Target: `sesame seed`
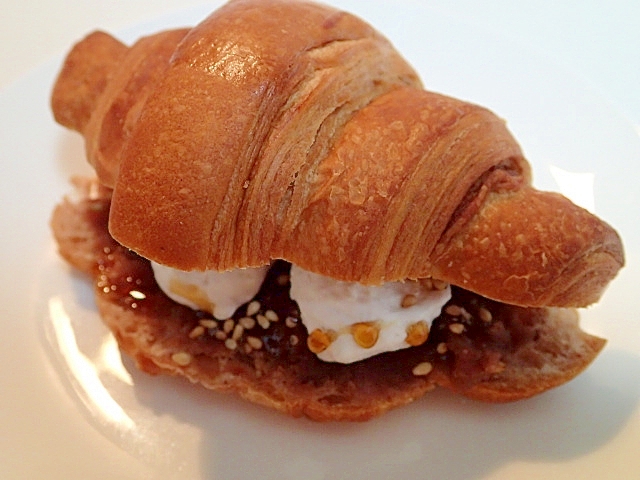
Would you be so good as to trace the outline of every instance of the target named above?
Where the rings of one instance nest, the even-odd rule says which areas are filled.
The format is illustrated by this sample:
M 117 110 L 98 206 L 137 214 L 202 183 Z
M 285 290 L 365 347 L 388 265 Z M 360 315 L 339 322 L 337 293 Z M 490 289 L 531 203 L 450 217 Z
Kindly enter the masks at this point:
M 133 298 L 137 300 L 142 300 L 146 298 L 146 296 L 144 293 L 137 290 L 130 290 L 129 293 L 129 295 Z
M 250 329 L 254 327 L 256 323 L 255 319 L 251 317 L 243 317 L 238 320 L 238 322 L 242 327 L 246 329 Z
M 463 324 L 461 323 L 452 323 L 449 325 L 449 329 L 452 333 L 457 334 L 462 334 L 465 328 Z
M 256 300 L 250 302 L 247 306 L 246 313 L 247 316 L 252 316 L 259 312 L 261 307 L 261 303 Z
M 462 311 L 462 307 L 459 306 L 454 304 L 450 304 L 452 305 L 448 305 L 445 309 L 445 313 L 452 316 L 456 317 L 461 315 Z
M 488 323 L 492 321 L 492 316 L 491 312 L 487 309 L 483 307 L 481 307 L 478 312 L 478 314 L 481 320 Z
M 229 333 L 233 330 L 235 326 L 235 321 L 234 323 L 233 319 L 228 319 L 224 321 L 223 328 L 224 332 L 228 334 Z
M 351 325 L 351 333 L 356 343 L 363 348 L 371 348 L 377 343 L 380 328 L 377 324 L 370 322 L 362 322 Z
M 227 339 L 227 333 L 222 330 L 216 330 L 214 336 L 215 334 L 216 339 L 223 341 Z
M 212 329 L 217 327 L 217 323 L 215 320 L 209 319 L 201 319 L 199 322 L 200 325 L 208 329 Z
M 250 354 L 253 350 L 253 349 L 250 345 L 245 343 L 243 346 L 244 351 L 246 354 Z
M 262 348 L 263 344 L 261 339 L 257 337 L 252 336 L 248 336 L 246 339 L 247 344 L 251 346 L 252 348 L 257 350 Z
M 272 310 L 267 310 L 264 315 L 268 320 L 272 322 L 275 322 L 279 321 L 279 318 L 276 312 Z
M 408 294 L 403 297 L 403 298 L 401 302 L 401 307 L 404 308 L 408 308 L 417 304 L 417 297 L 412 294 Z
M 291 335 L 289 339 L 290 344 L 293 346 L 297 345 L 299 343 L 299 339 L 298 336 L 294 335 Z
M 298 320 L 294 317 L 289 316 L 285 318 L 285 323 L 288 328 L 294 328 L 296 325 Z
M 241 338 L 244 331 L 244 329 L 241 324 L 237 324 L 234 328 L 231 339 L 238 341 Z
M 238 346 L 236 340 L 235 340 L 231 338 L 227 338 L 225 341 L 225 347 L 229 349 L 230 350 L 235 350 L 237 347 Z
M 406 333 L 405 342 L 412 346 L 417 346 L 423 344 L 427 340 L 429 333 L 429 325 L 424 321 L 420 321 L 410 325 L 406 329 Z
M 192 357 L 189 353 L 185 352 L 177 352 L 172 355 L 171 358 L 173 362 L 181 366 L 185 366 L 189 364 L 192 360 Z
M 436 350 L 440 355 L 445 354 L 448 350 L 448 348 L 445 342 L 440 342 L 437 346 Z
M 269 320 L 263 315 L 259 314 L 256 317 L 256 319 L 259 325 L 264 329 L 268 329 L 270 325 L 270 324 Z
M 335 339 L 336 335 L 337 336 L 335 332 L 328 330 L 316 329 L 311 332 L 307 338 L 307 346 L 312 352 L 317 354 L 322 352 L 328 348 Z
M 453 304 L 451 304 L 445 308 L 445 313 L 455 317 L 462 316 L 464 319 L 469 320 L 472 318 L 471 314 L 463 307 Z
M 433 369 L 432 363 L 428 362 L 423 362 L 418 364 L 413 368 L 412 373 L 417 376 L 425 376 L 429 374 Z
M 199 325 L 194 328 L 193 328 L 189 334 L 189 338 L 194 339 L 199 337 L 204 334 L 206 328 L 201 325 Z

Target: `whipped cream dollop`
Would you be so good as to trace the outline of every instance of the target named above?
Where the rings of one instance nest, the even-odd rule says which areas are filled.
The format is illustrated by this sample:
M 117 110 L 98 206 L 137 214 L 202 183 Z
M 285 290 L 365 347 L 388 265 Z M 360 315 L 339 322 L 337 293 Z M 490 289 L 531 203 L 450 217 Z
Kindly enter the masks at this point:
M 268 271 L 269 266 L 253 268 L 236 269 L 222 272 L 210 270 L 204 271 L 180 271 L 151 261 L 153 271 L 156 281 L 165 294 L 175 301 L 191 308 L 205 311 L 211 313 L 216 319 L 226 319 L 232 316 L 238 307 L 251 300 L 258 292 Z
M 443 307 L 451 297 L 450 287 L 439 282 L 421 281 L 387 282 L 379 286 L 367 286 L 357 283 L 337 281 L 331 278 L 307 271 L 292 264 L 291 271 L 291 297 L 299 306 L 302 321 L 309 333 L 309 348 L 317 354 L 320 359 L 330 362 L 351 363 L 385 352 L 398 350 L 423 343 L 426 339 L 433 320 L 439 316 Z

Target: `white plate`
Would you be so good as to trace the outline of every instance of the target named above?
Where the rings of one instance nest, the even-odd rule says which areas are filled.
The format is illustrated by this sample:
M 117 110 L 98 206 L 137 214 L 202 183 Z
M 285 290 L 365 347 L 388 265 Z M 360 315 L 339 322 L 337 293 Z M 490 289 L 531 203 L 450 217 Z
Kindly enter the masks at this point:
M 277 478 L 281 479 L 476 478 L 638 478 L 640 474 L 640 341 L 637 327 L 640 235 L 637 179 L 640 174 L 640 143 L 633 127 L 582 84 L 559 67 L 473 25 L 462 25 L 415 2 L 334 2 L 366 18 L 386 34 L 419 70 L 428 88 L 486 105 L 506 119 L 534 166 L 537 186 L 564 191 L 618 227 L 626 243 L 628 264 L 599 305 L 583 313 L 583 327 L 610 340 L 607 348 L 587 372 L 567 385 L 533 399 L 509 405 L 485 405 L 438 392 L 366 424 L 321 424 L 288 418 L 227 396 L 211 393 L 175 378 L 153 378 L 137 372 L 120 354 L 96 314 L 88 281 L 75 274 L 57 257 L 47 224 L 52 207 L 68 190 L 69 175 L 87 172 L 80 138 L 54 124 L 48 109 L 48 95 L 62 57 L 56 58 L 0 94 L 1 224 L 0 320 L 5 338 L 0 353 L 0 478 L 120 479 L 133 478 Z M 131 28 L 120 35 L 127 40 L 163 27 L 196 23 L 209 12 L 200 8 Z

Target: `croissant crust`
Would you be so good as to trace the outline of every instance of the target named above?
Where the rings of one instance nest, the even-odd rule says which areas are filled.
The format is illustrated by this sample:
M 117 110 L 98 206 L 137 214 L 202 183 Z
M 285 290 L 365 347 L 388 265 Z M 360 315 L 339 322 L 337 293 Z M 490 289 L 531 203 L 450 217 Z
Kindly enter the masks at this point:
M 537 191 L 531 185 L 530 168 L 520 148 L 501 119 L 485 108 L 423 90 L 418 76 L 386 39 L 357 17 L 323 6 L 307 2 L 232 0 L 194 28 L 164 32 L 142 39 L 130 48 L 101 32 L 91 35 L 72 50 L 55 86 L 51 105 L 58 121 L 85 134 L 88 155 L 103 183 L 114 189 L 109 229 L 115 239 L 145 257 L 179 269 L 227 269 L 263 265 L 278 257 L 333 278 L 369 284 L 433 276 L 506 303 L 528 306 L 584 306 L 596 301 L 624 262 L 621 240 L 612 227 L 557 194 Z

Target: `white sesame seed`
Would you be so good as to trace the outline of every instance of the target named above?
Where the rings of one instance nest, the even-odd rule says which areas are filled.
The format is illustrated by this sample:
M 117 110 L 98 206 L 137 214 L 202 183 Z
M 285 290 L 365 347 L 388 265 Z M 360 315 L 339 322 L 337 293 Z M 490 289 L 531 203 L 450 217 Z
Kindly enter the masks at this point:
M 257 350 L 261 348 L 262 348 L 263 344 L 261 339 L 253 336 L 248 336 L 246 339 L 247 344 L 251 346 L 253 349 Z
M 259 312 L 261 306 L 262 305 L 256 300 L 250 302 L 247 306 L 246 313 L 247 316 L 252 316 Z
M 233 330 L 235 326 L 235 321 L 234 323 L 233 319 L 228 319 L 224 321 L 223 328 L 224 332 L 228 334 L 229 333 Z
M 238 320 L 238 323 L 243 326 L 242 327 L 246 329 L 250 329 L 254 327 L 256 323 L 255 319 L 251 317 L 243 317 Z
M 177 352 L 172 355 L 171 358 L 173 362 L 181 366 L 185 366 L 189 364 L 192 360 L 192 357 L 189 353 L 185 352 Z
M 137 290 L 130 290 L 129 293 L 129 295 L 133 298 L 137 300 L 142 300 L 146 298 L 146 296 L 144 293 Z
M 270 324 L 269 320 L 263 315 L 259 314 L 256 317 L 256 319 L 259 325 L 264 329 L 268 329 L 270 325 Z
M 483 321 L 488 323 L 492 321 L 492 316 L 491 312 L 487 309 L 483 307 L 481 307 L 478 312 L 479 316 Z
M 285 322 L 286 326 L 290 328 L 294 328 L 297 324 L 297 319 L 293 317 L 289 316 L 287 318 L 286 316 Z
M 232 335 L 232 339 L 237 341 L 241 338 L 244 331 L 244 329 L 241 324 L 237 324 L 234 329 Z
M 225 347 L 229 349 L 230 350 L 235 350 L 237 347 L 238 346 L 236 341 L 234 339 L 230 338 L 229 338 L 225 340 Z
M 425 376 L 429 374 L 433 369 L 432 363 L 428 362 L 423 362 L 418 364 L 413 368 L 412 373 L 417 376 Z
M 408 308 L 417 304 L 417 297 L 412 294 L 408 294 L 403 297 L 403 298 L 401 302 L 401 307 L 404 308 Z
M 268 320 L 272 322 L 275 322 L 279 321 L 279 318 L 276 312 L 272 310 L 267 310 L 264 315 Z
M 452 323 L 449 325 L 449 329 L 452 333 L 456 334 L 460 334 L 464 332 L 465 328 L 463 324 L 461 323 Z
M 206 328 L 201 325 L 199 325 L 194 328 L 193 328 L 189 334 L 189 338 L 194 339 L 199 337 L 204 334 Z
M 215 333 L 215 338 L 222 341 L 227 339 L 227 333 L 222 330 L 216 330 Z
M 215 320 L 209 319 L 201 319 L 199 322 L 200 325 L 208 329 L 212 329 L 217 327 L 217 323 Z

